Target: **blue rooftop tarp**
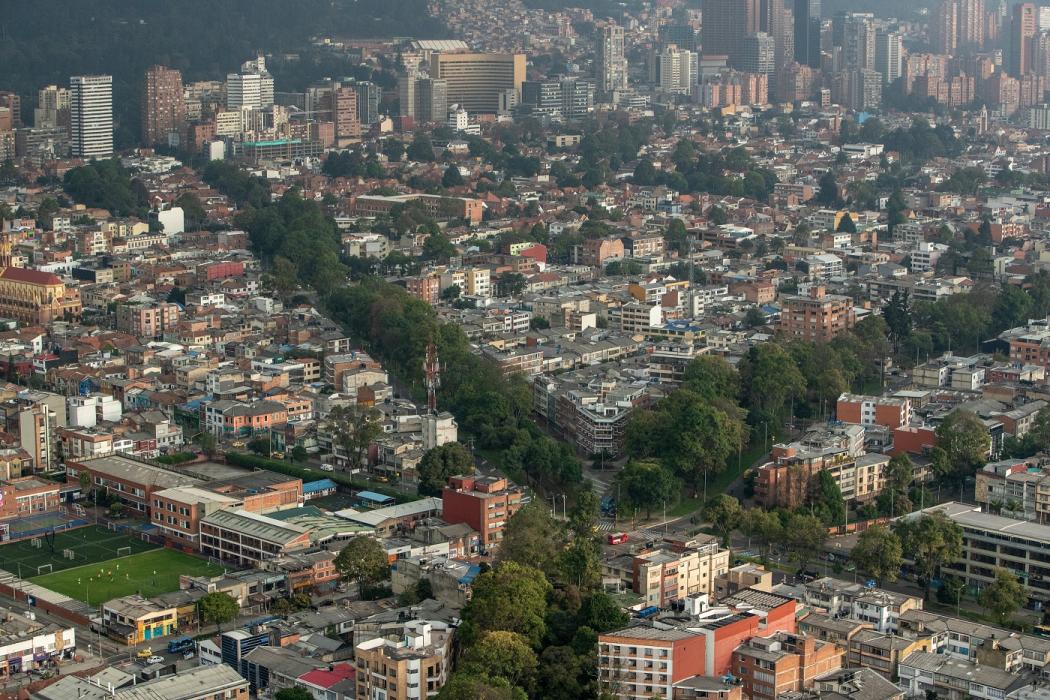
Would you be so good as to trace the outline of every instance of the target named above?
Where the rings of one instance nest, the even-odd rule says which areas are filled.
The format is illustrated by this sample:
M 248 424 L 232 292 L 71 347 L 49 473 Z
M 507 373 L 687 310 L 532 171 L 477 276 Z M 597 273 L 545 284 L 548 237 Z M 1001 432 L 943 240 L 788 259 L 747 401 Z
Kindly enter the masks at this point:
M 307 494 L 337 488 L 336 482 L 326 478 L 303 484 L 303 491 Z

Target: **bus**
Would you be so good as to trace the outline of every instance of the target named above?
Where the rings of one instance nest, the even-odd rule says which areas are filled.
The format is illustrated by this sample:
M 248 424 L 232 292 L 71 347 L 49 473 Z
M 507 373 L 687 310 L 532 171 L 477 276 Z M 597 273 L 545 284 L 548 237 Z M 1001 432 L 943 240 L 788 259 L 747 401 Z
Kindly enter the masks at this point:
M 195 649 L 195 640 L 189 636 L 181 636 L 168 642 L 168 653 L 181 653 L 185 651 Z
M 1050 638 L 1050 626 L 1044 625 L 1037 625 L 1033 627 L 1032 632 L 1034 635 L 1045 638 Z
M 610 533 L 607 537 L 607 540 L 610 545 L 616 545 L 626 543 L 629 539 L 628 534 L 623 532 L 618 532 L 614 533 Z

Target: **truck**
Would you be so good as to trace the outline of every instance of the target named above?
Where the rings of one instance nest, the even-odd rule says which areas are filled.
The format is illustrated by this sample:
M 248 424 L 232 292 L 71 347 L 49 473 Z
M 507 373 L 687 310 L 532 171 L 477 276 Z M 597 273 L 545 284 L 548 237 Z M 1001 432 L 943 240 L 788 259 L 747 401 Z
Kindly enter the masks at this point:
M 195 649 L 196 644 L 194 639 L 189 636 L 180 636 L 180 637 L 173 639 L 168 642 L 168 653 L 176 654 Z

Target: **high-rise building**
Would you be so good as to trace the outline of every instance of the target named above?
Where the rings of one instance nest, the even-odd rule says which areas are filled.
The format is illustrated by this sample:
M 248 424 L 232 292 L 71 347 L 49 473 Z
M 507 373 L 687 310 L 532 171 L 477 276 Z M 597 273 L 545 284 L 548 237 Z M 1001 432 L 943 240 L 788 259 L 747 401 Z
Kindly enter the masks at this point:
M 794 0 L 794 53 L 795 59 L 798 63 L 814 68 L 820 68 L 821 48 L 821 4 L 820 0 Z
M 415 119 L 419 122 L 444 122 L 447 120 L 449 101 L 449 86 L 447 81 L 442 79 L 421 78 L 417 80 L 416 93 L 416 112 Z
M 141 116 L 142 124 L 142 140 L 145 145 L 168 144 L 171 135 L 181 133 L 186 118 L 182 79 L 180 71 L 154 64 L 146 72 Z
M 333 114 L 333 121 L 335 125 L 335 134 L 337 143 L 342 140 L 350 140 L 359 139 L 361 135 L 361 124 L 358 113 L 358 93 L 353 87 L 345 86 L 338 87 L 333 86 L 332 96 Z
M 563 116 L 567 119 L 577 119 L 585 117 L 593 111 L 595 88 L 594 83 L 588 80 L 573 78 L 563 78 L 560 82 L 562 109 Z
M 107 158 L 113 155 L 112 79 L 110 75 L 95 75 L 93 76 L 73 76 L 70 80 L 70 119 L 71 149 L 73 157 L 88 158 Z
M 379 121 L 379 108 L 382 97 L 382 90 L 380 86 L 374 83 L 367 81 L 363 81 L 355 84 L 355 89 L 357 93 L 358 111 L 358 117 L 362 125 L 372 125 Z
M 660 68 L 659 85 L 662 92 L 680 94 L 689 94 L 696 79 L 696 54 L 691 51 L 679 49 L 676 45 L 667 45 L 659 56 L 659 64 Z
M 959 33 L 959 0 L 941 0 L 934 10 L 930 33 L 933 46 L 937 53 L 949 55 L 956 53 Z
M 673 44 L 681 49 L 696 52 L 698 45 L 698 39 L 696 31 L 688 24 L 673 23 L 661 26 L 659 32 L 659 37 L 660 43 L 666 45 Z
M 788 5 L 791 0 L 759 0 L 759 30 L 768 34 L 774 39 L 775 49 L 775 58 L 777 65 L 782 65 L 792 60 L 794 53 L 794 17 L 793 8 Z
M 958 0 L 959 4 L 958 21 L 958 45 L 961 47 L 982 48 L 985 43 L 986 10 L 984 0 Z
M 438 121 L 446 121 L 448 103 L 457 103 L 471 113 L 494 114 L 498 112 L 500 93 L 505 90 L 512 89 L 519 93 L 526 74 L 526 60 L 524 54 L 468 53 L 436 53 L 432 56 L 430 74 L 433 79 L 445 81 L 447 89 L 447 101 Z
M 705 0 L 703 13 L 702 36 L 702 51 L 705 56 L 722 55 L 728 56 L 730 64 L 738 68 L 742 55 L 744 37 L 761 31 L 760 12 L 761 8 L 759 0 Z
M 765 32 L 758 32 L 745 38 L 743 44 L 743 54 L 740 63 L 741 70 L 752 73 L 772 74 L 776 69 L 775 51 L 775 39 Z
M 899 32 L 879 31 L 876 36 L 876 45 L 875 68 L 882 76 L 883 85 L 889 85 L 901 77 L 903 62 L 903 38 Z
M 53 84 L 39 90 L 37 105 L 34 111 L 34 126 L 39 129 L 53 129 L 59 127 L 69 127 L 70 93 L 68 89 Z
M 1010 38 L 1009 69 L 1010 75 L 1019 78 L 1031 72 L 1032 64 L 1033 45 L 1037 32 L 1037 6 L 1033 3 L 1027 2 L 1013 6 L 1010 29 Z
M 873 13 L 848 13 L 843 26 L 843 47 L 844 63 L 847 70 L 873 70 L 875 62 L 875 45 L 876 33 Z
M 267 71 L 264 57 L 260 56 L 242 64 L 240 72 L 228 74 L 226 87 L 227 93 L 226 106 L 231 109 L 260 109 L 274 105 L 274 81 L 272 75 Z
M 523 82 L 521 96 L 521 103 L 524 112 L 538 116 L 552 116 L 561 112 L 561 84 L 556 80 L 535 80 Z
M 405 117 L 415 120 L 417 99 L 416 90 L 416 85 L 418 78 L 415 74 L 404 74 L 398 76 L 399 115 Z
M 600 90 L 604 93 L 627 88 L 628 83 L 628 66 L 624 46 L 624 28 L 614 23 L 610 23 L 601 27 L 597 39 L 598 43 L 595 62 L 596 79 Z
M 0 107 L 4 107 L 10 110 L 11 114 L 13 128 L 21 128 L 23 124 L 21 116 L 21 97 L 18 93 L 6 91 L 0 91 Z

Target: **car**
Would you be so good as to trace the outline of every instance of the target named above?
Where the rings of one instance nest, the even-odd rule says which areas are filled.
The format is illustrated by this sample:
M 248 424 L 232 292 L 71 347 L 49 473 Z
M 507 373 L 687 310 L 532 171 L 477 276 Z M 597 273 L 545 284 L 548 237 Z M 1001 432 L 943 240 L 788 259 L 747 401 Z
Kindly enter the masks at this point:
M 141 659 L 146 659 L 154 655 L 150 647 L 146 647 L 146 648 L 139 650 L 136 654 L 137 657 Z
M 271 458 L 274 459 L 282 460 L 286 457 L 285 456 L 283 452 L 278 451 L 271 454 Z
M 334 472 L 334 466 L 330 464 L 323 464 L 319 467 L 321 471 L 330 472 Z
M 390 479 L 388 477 L 384 476 L 376 476 L 375 481 L 382 483 L 389 483 Z
M 243 448 L 247 445 L 244 441 L 238 440 L 236 441 L 231 442 L 231 446 L 235 448 Z
M 195 652 L 191 650 L 192 651 L 188 651 L 183 654 L 183 659 L 190 659 L 194 657 L 195 656 Z
M 157 655 L 152 655 L 146 660 L 148 664 L 154 665 L 155 664 L 159 664 L 164 662 L 164 657 Z

